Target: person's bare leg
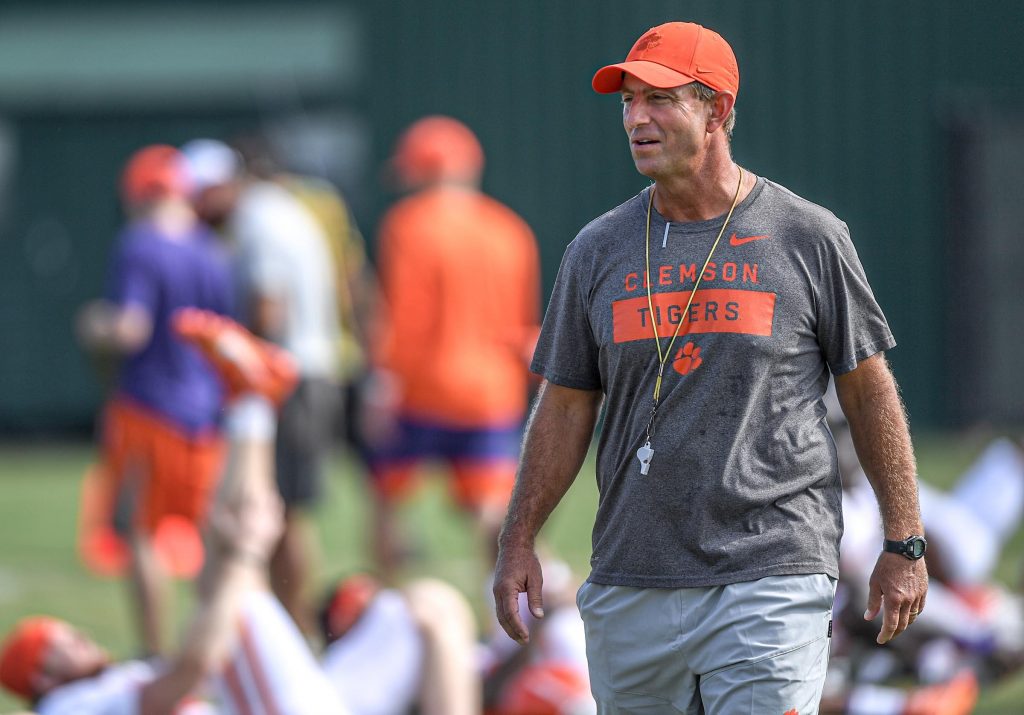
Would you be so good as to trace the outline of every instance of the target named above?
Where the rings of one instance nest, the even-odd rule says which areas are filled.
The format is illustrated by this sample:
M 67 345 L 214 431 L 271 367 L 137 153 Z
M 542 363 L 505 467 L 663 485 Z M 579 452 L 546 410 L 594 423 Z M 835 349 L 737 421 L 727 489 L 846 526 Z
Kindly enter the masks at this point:
M 274 593 L 303 632 L 308 635 L 315 633 L 309 590 L 311 578 L 318 560 L 319 552 L 309 515 L 300 509 L 288 508 L 285 513 L 284 531 L 271 559 L 270 569 L 271 581 Z
M 403 589 L 412 614 L 420 629 L 425 644 L 424 667 L 420 696 L 420 715 L 478 715 L 482 700 L 482 683 L 476 667 L 476 633 L 474 616 L 464 596 L 447 583 L 433 579 L 418 579 Z
M 225 428 L 227 440 L 227 451 L 223 473 L 216 489 L 214 510 L 224 512 L 236 512 L 241 503 L 252 495 L 272 491 L 275 495 L 273 437 L 276 426 L 276 416 L 273 406 L 259 395 L 244 395 L 228 407 Z M 199 588 L 201 593 L 205 593 L 210 586 L 210 574 L 216 572 L 218 553 L 207 544 L 207 556 L 201 576 Z
M 207 606 L 193 629 L 192 646 L 203 655 L 202 668 L 205 672 L 222 672 L 221 686 L 227 699 L 235 701 L 240 711 L 347 713 L 301 636 L 269 592 L 266 566 L 283 526 L 283 509 L 274 474 L 274 440 L 277 408 L 298 380 L 294 365 L 278 348 L 258 340 L 231 321 L 195 311 L 177 322 L 178 333 L 201 349 L 229 385 L 231 398 L 226 411 L 225 430 L 228 440 L 228 459 L 208 523 L 212 538 L 219 540 L 208 565 L 221 561 L 242 578 L 226 579 L 223 571 L 208 569 L 207 596 L 199 600 Z M 239 688 L 239 672 L 264 673 L 258 688 Z M 239 635 L 242 648 L 231 647 Z M 141 707 L 144 712 L 158 711 Z
M 455 484 L 454 496 L 459 507 L 471 519 L 475 537 L 482 550 L 482 554 L 486 561 L 488 571 L 493 571 L 497 559 L 498 549 L 497 540 L 506 515 L 518 463 L 508 460 L 492 461 L 456 460 L 451 463 Z
M 134 530 L 127 541 L 131 550 L 130 573 L 130 586 L 136 613 L 138 630 L 144 657 L 164 654 L 164 638 L 163 629 L 167 598 L 168 578 L 158 559 L 150 536 Z
M 276 426 L 276 418 L 274 406 L 260 395 L 252 394 L 239 397 L 227 410 L 226 429 L 228 440 L 228 454 L 224 473 L 219 489 L 218 499 L 226 500 L 229 504 L 244 495 L 249 488 L 275 491 L 273 439 Z
M 373 539 L 372 548 L 376 570 L 382 581 L 387 584 L 395 584 L 404 565 L 406 552 L 402 538 L 395 505 L 392 499 L 374 491 L 372 495 L 374 512 L 372 529 Z
M 507 509 L 507 501 L 502 499 L 486 503 L 473 510 L 472 517 L 475 523 L 475 528 L 479 539 L 485 546 L 489 569 L 493 570 L 498 555 L 498 537 Z

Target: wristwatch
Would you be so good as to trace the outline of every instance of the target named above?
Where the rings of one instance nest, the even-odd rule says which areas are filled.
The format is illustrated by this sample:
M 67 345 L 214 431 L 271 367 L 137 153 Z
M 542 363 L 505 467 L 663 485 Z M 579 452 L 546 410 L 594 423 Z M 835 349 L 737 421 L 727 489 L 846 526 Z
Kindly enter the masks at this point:
M 900 554 L 911 560 L 917 560 L 923 557 L 927 550 L 927 541 L 923 536 L 913 535 L 903 540 L 884 540 L 883 550 L 890 553 Z

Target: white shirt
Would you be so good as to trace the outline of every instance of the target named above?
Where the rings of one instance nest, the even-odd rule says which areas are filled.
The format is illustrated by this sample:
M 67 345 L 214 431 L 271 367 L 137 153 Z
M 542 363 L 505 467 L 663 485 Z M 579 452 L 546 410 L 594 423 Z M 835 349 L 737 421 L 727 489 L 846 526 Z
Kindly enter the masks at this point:
M 229 232 L 237 243 L 240 288 L 244 307 L 255 293 L 283 301 L 286 321 L 280 343 L 298 362 L 300 374 L 305 377 L 331 377 L 336 374 L 337 342 L 339 337 L 334 268 L 327 237 L 310 212 L 282 186 L 268 182 L 250 184 L 243 192 L 231 219 Z

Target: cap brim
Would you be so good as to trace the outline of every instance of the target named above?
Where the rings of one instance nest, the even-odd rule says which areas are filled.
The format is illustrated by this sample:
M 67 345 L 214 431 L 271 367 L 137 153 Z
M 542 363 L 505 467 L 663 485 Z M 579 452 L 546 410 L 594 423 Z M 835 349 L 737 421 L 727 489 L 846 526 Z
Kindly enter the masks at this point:
M 599 93 L 612 93 L 620 91 L 623 80 L 623 73 L 627 73 L 654 87 L 663 88 L 670 88 L 688 84 L 696 80 L 689 76 L 650 61 L 638 60 L 619 63 L 606 66 L 597 71 L 592 80 L 592 88 Z

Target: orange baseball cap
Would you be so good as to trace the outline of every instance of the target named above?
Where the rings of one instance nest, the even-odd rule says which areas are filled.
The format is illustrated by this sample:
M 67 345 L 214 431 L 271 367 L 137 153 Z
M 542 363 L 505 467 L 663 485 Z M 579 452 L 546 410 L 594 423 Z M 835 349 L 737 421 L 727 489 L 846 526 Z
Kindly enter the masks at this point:
M 356 573 L 342 580 L 329 596 L 321 615 L 321 623 L 326 641 L 332 642 L 346 634 L 355 624 L 367 609 L 381 588 L 379 581 L 368 573 Z
M 715 90 L 738 96 L 739 80 L 738 65 L 732 48 L 718 33 L 694 23 L 670 22 L 651 28 L 638 39 L 623 62 L 606 66 L 597 71 L 592 80 L 593 89 L 599 93 L 614 93 L 621 89 L 624 72 L 632 75 L 644 82 L 658 88 L 671 88 L 697 81 Z
M 172 196 L 184 197 L 188 195 L 191 189 L 191 182 L 184 155 L 173 147 L 166 145 L 152 145 L 140 149 L 131 156 L 126 164 L 121 177 L 121 189 L 122 199 L 129 204 L 136 204 Z
M 54 635 L 63 622 L 53 618 L 41 616 L 27 617 L 19 622 L 8 636 L 0 650 L 0 683 L 11 692 L 27 700 L 31 700 L 36 694 L 32 681 L 40 671 Z
M 399 138 L 392 161 L 392 166 L 398 179 L 406 186 L 414 186 L 443 179 L 472 180 L 481 174 L 484 164 L 484 154 L 478 139 L 466 125 L 452 118 L 444 116 L 428 116 L 412 124 Z

